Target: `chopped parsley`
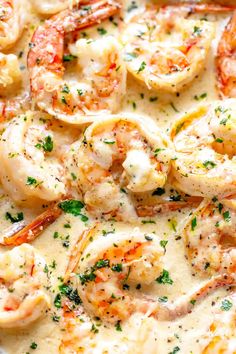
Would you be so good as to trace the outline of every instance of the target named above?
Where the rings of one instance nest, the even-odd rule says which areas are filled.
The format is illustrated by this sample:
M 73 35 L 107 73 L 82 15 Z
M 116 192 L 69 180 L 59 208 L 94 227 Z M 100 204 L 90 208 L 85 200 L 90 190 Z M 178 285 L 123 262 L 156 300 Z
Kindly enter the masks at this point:
M 194 231 L 197 225 L 197 219 L 198 218 L 194 217 L 191 222 L 191 230 Z
M 77 289 L 73 289 L 70 285 L 62 284 L 63 285 L 59 285 L 59 289 L 62 295 L 66 296 L 66 297 L 77 305 L 81 304 L 82 302 L 78 294 Z
M 173 280 L 171 279 L 168 271 L 164 269 L 163 269 L 162 273 L 156 280 L 158 283 L 163 284 L 168 284 L 172 285 L 173 284 Z
M 17 216 L 13 216 L 10 212 L 6 212 L 5 215 L 5 219 L 10 221 L 11 223 L 15 223 L 23 220 L 24 218 L 24 216 L 23 212 L 19 212 L 15 215 Z
M 64 55 L 63 57 L 63 61 L 65 62 L 69 62 L 77 58 L 76 56 L 69 54 L 68 55 Z
M 144 71 L 145 67 L 146 67 L 146 63 L 143 61 L 140 66 L 137 72 L 138 74 L 143 71 Z
M 36 144 L 35 147 L 39 149 L 41 149 L 41 148 L 46 152 L 51 152 L 53 149 L 53 141 L 51 136 L 47 136 L 44 140 L 45 141 L 41 141 L 41 142 Z
M 85 222 L 88 221 L 88 217 L 85 215 L 81 213 L 81 211 L 84 207 L 84 205 L 81 201 L 77 200 L 67 200 L 59 203 L 59 207 L 66 213 L 72 214 L 72 215 L 76 216 L 80 216 L 81 220 L 81 221 Z
M 199 101 L 207 97 L 207 93 L 205 93 L 207 92 L 203 93 L 199 95 L 195 95 L 194 98 L 195 100 Z
M 229 212 L 230 211 L 226 211 L 223 213 L 223 217 L 226 222 L 230 222 L 231 218 L 231 216 Z
M 224 299 L 221 304 L 221 310 L 226 311 L 228 311 L 232 308 L 233 304 L 232 302 L 227 299 Z
M 103 29 L 105 28 L 100 27 L 98 28 L 97 29 L 98 33 L 101 35 L 105 35 L 107 32 L 107 30 Z
M 30 346 L 31 349 L 35 350 L 37 347 L 37 343 L 33 342 L 32 342 Z
M 203 161 L 203 165 L 207 170 L 208 168 L 208 170 L 213 168 L 218 165 L 214 162 L 209 160 L 208 160 L 204 162 Z

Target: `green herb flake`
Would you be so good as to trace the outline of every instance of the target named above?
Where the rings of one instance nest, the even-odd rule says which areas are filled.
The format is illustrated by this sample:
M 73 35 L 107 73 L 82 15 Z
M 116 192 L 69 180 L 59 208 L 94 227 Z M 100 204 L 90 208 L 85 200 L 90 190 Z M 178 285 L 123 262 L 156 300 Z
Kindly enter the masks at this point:
M 143 61 L 140 66 L 137 72 L 137 74 L 138 74 L 143 71 L 144 71 L 145 67 L 146 67 L 146 63 Z
M 203 161 L 203 165 L 207 170 L 208 168 L 208 170 L 213 168 L 218 165 L 214 162 L 209 160 L 208 160 L 204 162 Z
M 122 264 L 120 263 L 114 265 L 110 268 L 114 271 L 117 272 L 121 272 L 123 268 Z
M 197 225 L 197 219 L 198 218 L 194 217 L 191 222 L 191 230 L 194 231 Z
M 221 304 L 220 310 L 221 309 L 223 311 L 228 311 L 232 308 L 233 304 L 232 302 L 227 299 L 224 299 Z
M 226 222 L 230 222 L 231 218 L 231 216 L 229 211 L 226 211 L 223 213 L 223 217 Z
M 37 347 L 37 343 L 33 342 L 32 342 L 30 346 L 31 349 L 35 350 Z
M 158 283 L 163 284 L 168 284 L 172 285 L 173 284 L 173 280 L 171 279 L 168 271 L 164 269 L 163 270 L 161 274 L 156 280 Z
M 163 297 L 159 297 L 158 300 L 159 302 L 164 303 L 168 302 L 168 297 L 166 296 L 161 296 Z
M 15 215 L 17 216 L 13 216 L 10 212 L 6 212 L 5 215 L 5 219 L 10 221 L 12 223 L 16 223 L 21 221 L 24 220 L 24 216 L 23 212 L 19 212 Z
M 120 321 L 118 321 L 115 325 L 115 329 L 118 331 L 122 331 L 121 324 L 120 326 Z

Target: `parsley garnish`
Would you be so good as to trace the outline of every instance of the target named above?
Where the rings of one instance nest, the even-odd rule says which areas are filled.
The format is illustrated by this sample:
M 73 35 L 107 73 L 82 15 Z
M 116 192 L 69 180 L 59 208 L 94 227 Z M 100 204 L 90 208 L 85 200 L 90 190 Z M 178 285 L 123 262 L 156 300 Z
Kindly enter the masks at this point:
M 225 311 L 229 311 L 232 307 L 233 306 L 232 302 L 227 299 L 224 299 L 221 304 L 221 310 Z
M 163 284 L 168 284 L 172 285 L 173 284 L 173 280 L 170 278 L 169 273 L 167 270 L 163 269 L 162 273 L 156 280 L 158 283 Z
M 22 212 L 18 212 L 16 216 L 13 216 L 10 212 L 6 212 L 5 215 L 6 220 L 8 220 L 12 223 L 15 223 L 23 220 L 24 218 L 24 214 Z

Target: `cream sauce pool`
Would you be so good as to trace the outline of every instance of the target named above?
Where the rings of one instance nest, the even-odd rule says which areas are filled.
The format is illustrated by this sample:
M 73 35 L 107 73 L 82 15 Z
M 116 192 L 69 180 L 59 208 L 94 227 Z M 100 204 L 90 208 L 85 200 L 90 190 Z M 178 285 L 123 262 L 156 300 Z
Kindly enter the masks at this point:
M 85 227 L 93 222 L 92 218 L 85 224 L 79 218 L 66 214 L 49 227 L 34 241 L 33 245 L 47 261 L 50 281 L 50 292 L 52 299 L 52 307 L 45 316 L 26 328 L 18 330 L 0 330 L 0 352 L 11 354 L 24 354 L 28 353 L 43 354 L 51 354 L 58 353 L 60 342 L 65 333 L 60 323 L 61 312 L 53 306 L 53 300 L 58 292 L 58 285 L 65 272 L 71 248 Z M 202 73 L 184 90 L 177 94 L 169 95 L 163 95 L 158 92 L 148 90 L 128 75 L 127 94 L 124 101 L 123 112 L 132 112 L 151 117 L 162 130 L 167 133 L 175 120 L 189 110 L 204 102 L 209 102 L 218 98 L 215 86 L 215 78 L 214 57 L 219 37 L 229 16 L 225 15 L 212 16 L 203 14 L 208 19 L 216 22 L 216 36 L 212 44 L 208 60 Z M 171 276 L 173 284 L 157 284 L 145 290 L 155 299 L 165 296 L 170 300 L 175 299 L 195 288 L 203 280 L 194 273 L 185 257 L 185 252 L 183 240 L 181 236 L 181 230 L 191 212 L 190 208 L 179 211 L 159 214 L 152 218 L 152 223 L 139 223 L 140 229 L 144 232 L 152 232 L 156 234 L 162 239 L 168 241 L 164 258 L 165 267 Z M 146 347 L 145 353 L 157 353 L 161 354 L 174 353 L 188 353 L 199 354 L 202 348 L 200 338 L 206 333 L 213 318 L 216 302 L 227 294 L 227 289 L 221 289 L 214 292 L 193 309 L 192 313 L 172 322 L 166 322 L 152 321 L 152 325 L 149 331 L 153 332 L 155 347 Z M 118 331 L 112 326 L 105 327 L 101 325 L 98 333 L 94 335 L 94 345 L 80 352 L 91 353 L 110 353 L 109 347 L 114 346 L 112 351 L 119 353 L 125 352 L 125 345 L 127 338 L 135 343 L 138 325 L 141 315 L 135 314 L 122 326 L 122 331 Z M 10 52 L 17 54 L 20 58 L 24 90 L 29 90 L 29 83 L 26 66 L 26 59 L 30 39 L 34 30 L 43 19 L 35 11 L 28 0 L 24 0 L 27 17 L 27 24 L 22 38 Z M 31 220 L 39 213 L 39 209 L 25 208 L 17 206 L 1 190 L 0 209 L 0 219 L 1 231 L 10 226 L 9 222 L 5 218 L 5 212 L 15 213 L 18 211 L 22 211 L 26 220 Z M 104 230 L 130 230 L 134 226 L 114 221 L 108 222 L 104 221 L 102 226 Z M 130 15 L 129 7 L 135 3 L 134 11 L 142 13 L 143 0 L 133 2 L 125 2 L 125 19 Z M 118 28 L 108 21 L 99 25 L 107 30 L 108 34 L 118 35 Z M 99 32 L 95 29 L 86 31 L 88 36 L 100 36 Z M 65 247 L 64 241 L 69 234 L 69 247 Z M 61 236 L 55 238 L 55 231 Z M 38 344 L 34 350 L 32 343 Z M 195 97 L 202 97 L 199 102 Z M 7 251 L 2 248 L 1 252 Z M 139 344 L 137 343 L 137 353 Z

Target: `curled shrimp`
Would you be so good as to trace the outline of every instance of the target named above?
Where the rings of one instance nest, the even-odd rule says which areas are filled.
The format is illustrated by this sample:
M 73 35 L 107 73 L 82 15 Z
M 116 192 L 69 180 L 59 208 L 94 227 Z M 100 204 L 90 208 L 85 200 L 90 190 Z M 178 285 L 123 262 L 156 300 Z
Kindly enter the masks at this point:
M 161 134 L 159 130 L 153 122 L 137 116 L 125 115 L 127 116 L 109 116 L 103 119 L 98 120 L 88 127 L 84 134 L 83 140 L 79 141 L 72 145 L 70 150 L 65 156 L 65 163 L 67 167 L 68 176 L 71 180 L 72 185 L 81 191 L 86 205 L 92 212 L 106 214 L 110 214 L 128 218 L 135 217 L 136 214 L 130 200 L 129 193 L 140 193 L 150 191 L 165 184 L 169 170 L 170 164 L 170 152 L 167 139 Z
M 201 354 L 211 354 L 215 353 L 228 354 L 236 354 L 236 340 L 235 336 L 236 330 L 236 293 L 233 294 L 224 299 L 218 304 L 218 308 L 216 312 L 214 321 L 211 324 L 204 338 L 201 340 L 204 344 L 201 346 L 205 346 Z
M 64 281 L 66 282 L 71 281 L 75 283 L 76 288 L 81 299 L 86 312 L 91 316 L 99 317 L 102 321 L 115 324 L 120 321 L 125 321 L 134 313 L 138 312 L 160 320 L 172 320 L 191 312 L 193 308 L 193 304 L 202 299 L 208 294 L 219 287 L 235 284 L 236 278 L 230 275 L 221 275 L 211 279 L 203 284 L 192 292 L 182 296 L 176 301 L 170 304 L 165 304 L 161 305 L 158 301 L 152 299 L 142 293 L 141 287 L 151 285 L 163 273 L 163 259 L 164 251 L 160 244 L 160 238 L 153 234 L 143 234 L 137 227 L 129 232 L 117 232 L 110 234 L 105 237 L 100 234 L 97 229 L 97 225 L 89 229 L 84 231 L 78 240 L 72 252 Z
M 176 152 L 176 160 L 172 161 L 172 166 L 173 184 L 180 190 L 193 196 L 204 196 L 210 198 L 217 196 L 221 199 L 236 192 L 236 162 L 235 158 L 236 144 L 236 102 L 234 98 L 222 101 L 217 101 L 209 105 L 201 106 L 183 117 L 175 123 L 172 129 L 171 136 Z
M 236 205 L 229 205 L 229 200 L 216 201 L 215 203 L 204 200 L 197 209 L 191 216 L 186 225 L 183 234 L 184 234 L 187 257 L 190 262 L 192 267 L 199 273 L 203 275 L 211 275 L 228 272 L 234 274 L 236 271 Z
M 146 9 L 144 14 L 139 14 L 133 17 L 124 28 L 122 36 L 122 42 L 124 43 L 125 59 L 128 71 L 137 79 L 145 84 L 149 89 L 162 90 L 171 92 L 175 92 L 181 89 L 193 80 L 203 68 L 206 60 L 214 33 L 214 24 L 209 22 L 184 18 L 184 10 L 182 16 L 179 16 L 180 8 L 176 14 L 174 10 L 176 7 L 168 7 L 158 11 L 156 8 Z
M 218 76 L 218 86 L 222 96 L 225 97 L 231 97 L 236 98 L 236 40 L 235 36 L 236 28 L 236 12 L 235 10 L 227 25 L 223 32 L 222 36 L 219 42 L 217 53 L 216 63 Z
M 43 258 L 37 254 L 32 246 L 24 244 L 12 250 L 0 255 L 0 328 L 9 328 L 26 326 L 40 317 L 50 305 L 50 301 L 48 296 L 42 286 L 47 286 L 47 280 L 44 268 L 46 264 Z
M 1 0 L 0 3 L 0 50 L 6 49 L 11 46 L 17 41 L 21 34 L 23 29 L 24 22 L 22 6 L 21 1 L 15 0 Z
M 0 144 L 1 167 L 0 172 L 0 177 L 3 187 L 12 198 L 18 203 L 38 199 L 50 201 L 59 200 L 66 192 L 66 188 L 63 168 L 59 158 L 61 151 L 57 144 L 57 132 L 55 122 L 47 116 L 40 113 L 30 111 L 25 114 L 18 117 L 8 122 L 1 137 Z M 57 129 L 63 129 L 62 125 Z M 66 131 L 66 127 L 64 127 L 64 135 Z
M 72 57 L 78 56 L 79 82 L 75 82 L 74 77 L 72 82 L 63 80 L 64 71 L 63 60 L 63 45 L 65 35 L 96 24 L 116 13 L 119 9 L 119 4 L 114 1 L 101 0 L 99 1 L 82 1 L 79 7 L 75 7 L 71 10 L 66 10 L 53 17 L 37 29 L 33 36 L 31 48 L 28 57 L 28 65 L 31 82 L 31 90 L 32 96 L 39 108 L 44 110 L 62 120 L 72 123 L 80 123 L 91 122 L 94 117 L 106 113 L 114 113 L 119 107 L 122 99 L 125 93 L 126 79 L 126 70 L 120 52 L 120 45 L 114 37 L 109 37 L 96 40 L 79 39 L 76 44 Z
M 71 0 L 31 0 L 33 6 L 36 10 L 39 13 L 45 15 L 50 15 L 55 14 L 67 8 L 72 2 Z

